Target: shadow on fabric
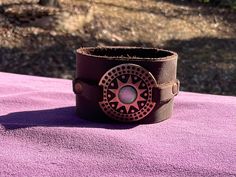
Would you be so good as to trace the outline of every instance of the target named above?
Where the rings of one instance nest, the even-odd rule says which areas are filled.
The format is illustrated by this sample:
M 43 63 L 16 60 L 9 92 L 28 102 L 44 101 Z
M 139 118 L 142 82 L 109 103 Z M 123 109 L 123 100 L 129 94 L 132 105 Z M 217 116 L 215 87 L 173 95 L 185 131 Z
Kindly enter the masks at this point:
M 28 111 L 20 112 L 16 112 L 1 116 L 0 117 L 0 125 L 4 126 L 6 130 L 11 130 L 23 128 L 34 127 L 40 126 L 41 127 L 68 127 L 89 128 L 87 127 L 94 128 L 117 129 L 129 129 L 134 127 L 138 125 L 139 124 L 130 124 L 108 123 L 102 123 L 94 122 L 79 118 L 76 114 L 75 111 L 75 107 L 63 107 L 65 108 L 60 108 L 44 110 Z

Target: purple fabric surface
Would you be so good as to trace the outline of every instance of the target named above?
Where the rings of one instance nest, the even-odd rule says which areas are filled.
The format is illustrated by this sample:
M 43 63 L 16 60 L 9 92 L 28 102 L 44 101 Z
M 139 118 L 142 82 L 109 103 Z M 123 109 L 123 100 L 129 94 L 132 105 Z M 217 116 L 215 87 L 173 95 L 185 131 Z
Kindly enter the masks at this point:
M 0 176 L 15 176 L 19 177 L 36 176 L 150 176 L 236 176 L 236 97 L 201 94 L 182 92 L 175 99 L 174 113 L 171 119 L 157 124 L 141 125 L 136 126 L 103 124 L 95 123 L 80 119 L 75 114 L 75 100 L 70 80 L 56 79 L 20 75 L 4 73 L 0 73 Z

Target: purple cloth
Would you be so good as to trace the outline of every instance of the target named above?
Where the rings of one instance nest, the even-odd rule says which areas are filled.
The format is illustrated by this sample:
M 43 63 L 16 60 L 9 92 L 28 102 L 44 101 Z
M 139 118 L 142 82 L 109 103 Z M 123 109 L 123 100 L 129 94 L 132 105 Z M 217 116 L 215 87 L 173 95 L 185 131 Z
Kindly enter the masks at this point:
M 0 176 L 15 176 L 19 177 L 34 176 L 140 176 L 227 176 L 236 176 L 236 97 L 201 94 L 182 92 L 175 99 L 174 115 L 166 121 L 157 124 L 141 125 L 136 126 L 115 124 L 117 125 L 95 123 L 75 117 L 75 97 L 72 91 L 72 84 L 70 80 L 57 79 L 0 73 Z

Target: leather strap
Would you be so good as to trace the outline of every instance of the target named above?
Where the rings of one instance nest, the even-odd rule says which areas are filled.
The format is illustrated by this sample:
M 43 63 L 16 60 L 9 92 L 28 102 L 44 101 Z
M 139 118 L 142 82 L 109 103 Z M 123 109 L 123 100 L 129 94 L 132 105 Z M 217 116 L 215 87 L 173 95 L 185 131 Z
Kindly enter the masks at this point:
M 101 122 L 108 122 L 113 121 L 99 108 L 99 101 L 103 100 L 102 95 L 103 88 L 98 85 L 101 78 L 107 71 L 116 66 L 121 64 L 132 63 L 141 66 L 150 72 L 154 77 L 157 83 L 157 87 L 153 88 L 153 100 L 157 103 L 150 114 L 138 122 L 147 123 L 159 122 L 168 118 L 172 115 L 173 104 L 174 96 L 178 95 L 180 84 L 176 78 L 177 64 L 177 54 L 171 51 L 153 48 L 127 47 L 90 47 L 88 48 L 81 48 L 77 50 L 76 78 L 73 82 L 73 89 L 76 96 L 76 107 L 78 115 L 83 118 Z
M 91 101 L 95 100 L 98 102 L 102 100 L 102 87 L 101 87 L 97 85 L 90 84 L 83 81 L 78 78 L 73 81 L 73 89 L 74 93 L 82 96 Z M 153 101 L 159 104 L 162 102 L 165 102 L 171 99 L 178 94 L 179 90 L 179 80 L 175 80 L 177 81 L 157 86 L 159 87 L 154 88 L 153 93 Z M 76 89 L 76 87 L 78 84 L 80 88 L 78 89 Z

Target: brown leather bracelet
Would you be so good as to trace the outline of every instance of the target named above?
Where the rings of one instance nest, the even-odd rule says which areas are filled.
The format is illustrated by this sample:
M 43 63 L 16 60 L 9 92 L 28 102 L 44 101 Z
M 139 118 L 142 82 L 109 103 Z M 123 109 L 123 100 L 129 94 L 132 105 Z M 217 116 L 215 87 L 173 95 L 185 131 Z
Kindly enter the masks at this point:
M 174 96 L 178 95 L 180 82 L 176 79 L 177 61 L 178 57 L 176 53 L 171 51 L 153 48 L 129 47 L 90 47 L 86 48 L 81 48 L 77 50 L 77 60 L 76 77 L 73 81 L 73 90 L 76 95 L 76 108 L 77 112 L 80 117 L 95 121 L 104 122 L 116 121 L 123 122 L 131 122 L 148 123 L 159 122 L 168 118 L 172 115 Z

